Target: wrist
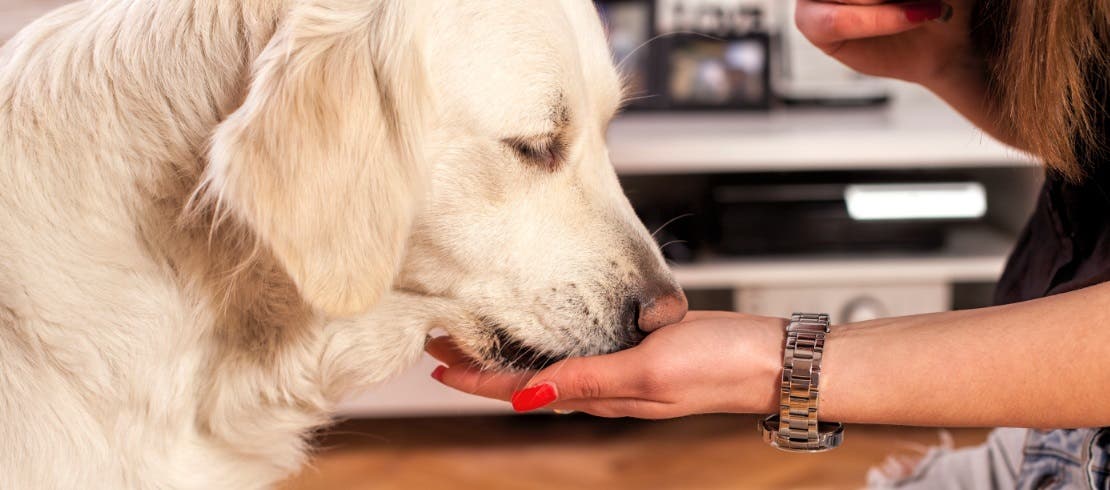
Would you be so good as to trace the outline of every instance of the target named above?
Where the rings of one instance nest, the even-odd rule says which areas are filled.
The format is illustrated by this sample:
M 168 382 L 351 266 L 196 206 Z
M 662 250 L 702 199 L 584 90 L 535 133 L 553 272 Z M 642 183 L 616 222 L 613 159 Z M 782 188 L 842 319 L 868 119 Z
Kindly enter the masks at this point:
M 951 103 L 953 99 L 980 98 L 985 95 L 989 70 L 985 59 L 971 52 L 953 55 L 919 74 L 912 82 L 920 85 Z
M 721 395 L 720 400 L 725 400 L 725 406 L 710 407 L 711 411 L 722 411 L 730 413 L 769 413 L 778 410 L 783 362 L 785 328 L 788 323 L 786 319 L 740 316 L 730 326 L 726 346 L 727 358 L 713 369 Z
M 783 319 L 773 327 L 773 334 L 767 336 L 763 359 L 760 372 L 761 388 L 757 391 L 765 395 L 758 403 L 757 413 L 773 413 L 779 410 L 781 402 L 781 390 L 786 337 L 785 332 L 786 327 L 789 323 L 787 319 Z
M 988 71 L 982 61 L 964 63 L 945 71 L 943 75 L 936 76 L 919 83 L 954 109 L 979 128 L 999 141 L 1021 150 L 1026 151 L 1015 129 L 1001 113 L 1000 99 L 990 88 Z
M 932 77 L 921 82 L 919 84 L 951 105 L 957 105 L 966 100 L 980 100 L 986 95 L 987 85 L 987 74 L 980 69 L 963 68 L 947 73 L 942 76 Z

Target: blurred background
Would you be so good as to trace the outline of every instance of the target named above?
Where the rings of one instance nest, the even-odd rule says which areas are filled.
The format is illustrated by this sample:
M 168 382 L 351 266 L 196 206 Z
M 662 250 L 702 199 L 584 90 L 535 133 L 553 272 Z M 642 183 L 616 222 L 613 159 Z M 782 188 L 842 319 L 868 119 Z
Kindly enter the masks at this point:
M 663 248 L 694 309 L 723 309 L 782 317 L 799 310 L 829 312 L 835 323 L 988 305 L 1010 248 L 1032 206 L 1041 173 L 1033 161 L 976 130 L 935 97 L 915 86 L 860 76 L 826 57 L 795 32 L 789 0 L 609 0 L 596 2 L 608 28 L 614 57 L 630 87 L 626 111 L 609 128 L 610 153 L 630 199 Z M 322 450 L 314 465 L 288 484 L 288 488 L 855 488 L 863 484 L 866 470 L 889 456 L 938 442 L 937 430 L 881 427 L 850 427 L 844 448 L 822 455 L 785 455 L 762 445 L 752 417 L 716 415 L 661 422 L 601 420 L 582 415 L 511 415 L 506 405 L 448 391 L 427 377 L 436 364 L 429 359 L 389 384 L 351 398 L 341 410 L 345 422 L 320 436 Z M 50 8 L 69 2 L 61 0 L 0 0 L 0 43 Z M 982 441 L 985 430 L 953 430 L 957 446 Z

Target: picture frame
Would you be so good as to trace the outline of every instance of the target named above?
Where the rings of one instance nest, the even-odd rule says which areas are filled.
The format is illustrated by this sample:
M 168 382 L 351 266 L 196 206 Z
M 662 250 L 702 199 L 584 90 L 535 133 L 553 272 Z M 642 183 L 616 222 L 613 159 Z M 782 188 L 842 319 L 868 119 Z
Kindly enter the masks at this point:
M 712 36 L 691 33 L 676 35 L 666 43 L 665 65 L 667 75 L 664 86 L 667 107 L 673 110 L 699 111 L 742 110 L 766 111 L 772 107 L 774 96 L 772 84 L 772 38 L 766 31 Z
M 711 7 L 688 13 L 700 21 L 660 36 L 657 1 L 651 0 L 596 0 L 595 4 L 605 25 L 614 60 L 626 85 L 624 109 L 630 111 L 658 110 L 685 111 L 765 111 L 771 108 L 775 97 L 772 85 L 772 37 L 762 21 L 763 12 L 751 9 L 743 9 L 733 12 Z

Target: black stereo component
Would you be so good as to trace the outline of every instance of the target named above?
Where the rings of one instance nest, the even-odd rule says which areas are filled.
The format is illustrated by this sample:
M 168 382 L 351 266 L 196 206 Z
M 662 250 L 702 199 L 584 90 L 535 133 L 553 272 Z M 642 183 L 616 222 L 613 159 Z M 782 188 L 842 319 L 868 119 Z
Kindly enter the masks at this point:
M 853 253 L 891 251 L 908 252 L 940 249 L 945 243 L 946 221 L 893 219 L 879 220 L 859 220 L 851 216 L 845 198 L 846 185 L 837 184 L 782 184 L 767 186 L 724 186 L 713 189 L 719 240 L 715 247 L 718 254 L 726 255 Z

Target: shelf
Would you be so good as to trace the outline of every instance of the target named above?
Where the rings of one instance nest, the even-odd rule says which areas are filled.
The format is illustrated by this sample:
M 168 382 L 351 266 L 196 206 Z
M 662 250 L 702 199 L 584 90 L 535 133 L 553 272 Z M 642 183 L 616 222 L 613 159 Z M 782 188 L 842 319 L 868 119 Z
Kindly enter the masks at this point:
M 672 267 L 676 278 L 685 289 L 729 289 L 733 288 L 814 285 L 914 284 L 966 282 L 992 282 L 999 279 L 1014 239 L 996 231 L 980 228 L 953 230 L 945 248 L 934 253 L 845 255 L 794 257 L 718 258 L 690 264 L 682 264 Z
M 1035 163 L 1031 158 L 990 138 L 939 101 L 924 99 L 892 105 L 886 108 L 852 109 L 782 109 L 769 113 L 634 113 L 621 116 L 609 127 L 609 154 L 618 172 L 624 175 L 777 171 L 1030 166 Z

